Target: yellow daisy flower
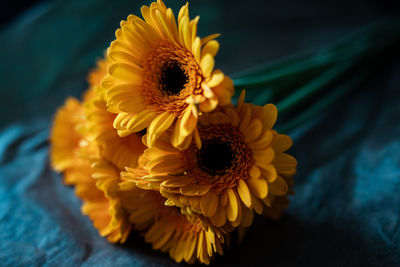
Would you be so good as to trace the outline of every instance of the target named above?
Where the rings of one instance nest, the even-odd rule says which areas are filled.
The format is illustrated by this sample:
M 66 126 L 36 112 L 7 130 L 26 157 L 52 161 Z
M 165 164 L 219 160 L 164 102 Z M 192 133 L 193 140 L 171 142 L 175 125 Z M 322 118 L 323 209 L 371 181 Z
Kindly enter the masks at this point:
M 64 106 L 58 110 L 54 118 L 54 121 L 50 137 L 50 141 L 52 145 L 50 149 L 51 158 L 51 163 L 54 169 L 60 172 L 72 167 L 75 163 L 77 159 L 77 154 L 76 149 L 79 145 L 82 136 L 77 132 L 75 128 L 83 119 L 83 109 L 79 101 L 74 98 L 68 98 L 65 102 Z
M 131 230 L 131 225 L 122 207 L 118 189 L 120 179 L 119 172 L 128 166 L 136 168 L 139 155 L 143 153 L 144 147 L 140 136 L 134 135 L 124 138 L 119 137 L 112 125 L 116 115 L 108 113 L 99 82 L 106 73 L 104 61 L 99 61 L 97 69 L 89 75 L 90 89 L 84 94 L 84 104 L 75 99 L 68 99 L 65 104 L 58 112 L 55 118 L 51 136 L 51 159 L 54 169 L 64 172 L 65 182 L 76 187 L 76 193 L 83 201 L 82 212 L 90 217 L 94 225 L 99 231 L 101 235 L 106 237 L 111 242 L 124 242 Z
M 194 263 L 196 259 L 200 262 L 205 264 L 209 264 L 215 253 L 223 254 L 223 246 L 226 236 L 222 230 L 206 224 L 196 216 L 182 214 L 179 208 L 165 205 L 166 199 L 156 190 L 144 190 L 136 186 L 134 181 L 137 177 L 145 174 L 144 170 L 136 170 L 135 173 L 125 173 L 125 181 L 120 184 L 120 187 L 123 192 L 122 196 L 123 207 L 128 211 L 129 219 L 134 226 L 134 228 L 144 234 L 145 241 L 152 244 L 153 249 L 168 252 L 171 258 L 178 262 L 185 261 L 189 263 Z
M 65 101 L 64 105 L 57 112 L 54 118 L 54 121 L 50 136 L 50 140 L 51 144 L 50 153 L 51 164 L 56 171 L 64 171 L 76 165 L 76 161 L 79 160 L 78 150 L 79 144 L 83 138 L 82 128 L 86 122 L 85 117 L 85 109 L 78 99 L 71 97 Z M 91 102 L 98 92 L 99 85 L 106 72 L 106 64 L 104 60 L 99 60 L 97 63 L 97 68 L 88 75 L 89 88 L 83 95 L 83 102 Z
M 89 142 L 84 136 L 84 110 L 80 102 L 75 99 L 68 99 L 65 104 L 58 112 L 55 119 L 50 139 L 51 141 L 51 153 L 50 153 L 52 165 L 56 170 L 64 172 L 64 181 L 68 184 L 74 185 L 76 189 L 76 193 L 83 201 L 82 212 L 90 217 L 96 227 L 99 231 L 101 235 L 107 237 L 110 242 L 124 242 L 129 234 L 131 227 L 122 209 L 115 190 L 116 186 L 119 181 L 119 170 L 103 163 L 98 163 L 102 160 L 95 160 L 99 155 L 99 150 L 94 144 Z
M 244 92 L 240 97 L 237 107 L 229 105 L 202 116 L 199 122 L 198 135 L 194 135 L 195 141 L 185 150 L 176 149 L 169 144 L 170 131 L 158 139 L 153 146 L 147 149 L 139 160 L 139 164 L 149 172 L 149 176 L 141 177 L 143 183 L 160 185 L 160 193 L 174 205 L 181 207 L 188 207 L 197 213 L 202 214 L 209 218 L 215 226 L 222 226 L 229 222 L 234 226 L 251 224 L 254 209 L 259 214 L 263 212 L 263 203 L 267 206 L 272 206 L 275 196 L 286 196 L 292 183 L 291 177 L 295 172 L 297 163 L 295 158 L 283 152 L 290 148 L 292 144 L 290 137 L 278 133 L 272 129 L 277 117 L 277 110 L 274 105 L 268 104 L 262 107 L 244 103 Z M 202 145 L 199 149 L 200 139 Z
M 174 129 L 171 135 L 171 142 L 176 147 L 181 146 L 192 134 L 196 129 L 199 112 L 208 112 L 214 110 L 218 104 L 223 105 L 228 104 L 233 93 L 233 82 L 219 70 L 214 70 L 214 57 L 220 47 L 215 38 L 219 35 L 213 35 L 200 39 L 197 35 L 197 25 L 199 17 L 189 20 L 188 4 L 184 5 L 180 10 L 177 23 L 171 9 L 166 7 L 162 1 L 158 0 L 149 6 L 143 6 L 141 10 L 144 20 L 134 15 L 129 15 L 126 21 L 121 21 L 121 27 L 116 32 L 116 39 L 111 44 L 108 50 L 108 73 L 101 83 L 106 90 L 108 111 L 118 114 L 114 122 L 114 127 L 118 130 L 118 134 L 123 137 L 147 128 L 147 142 L 150 146 L 164 132 L 173 125 Z

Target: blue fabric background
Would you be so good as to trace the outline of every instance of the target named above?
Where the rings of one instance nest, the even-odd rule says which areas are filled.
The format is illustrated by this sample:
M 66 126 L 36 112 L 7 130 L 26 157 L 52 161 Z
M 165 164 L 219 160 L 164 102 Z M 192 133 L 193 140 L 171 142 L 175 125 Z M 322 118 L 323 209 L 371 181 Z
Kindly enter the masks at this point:
M 137 13 L 144 1 L 61 1 L 43 2 L 1 29 L 0 41 L 2 45 L 0 71 L 1 82 L 0 149 L 0 266 L 171 266 L 176 264 L 166 255 L 155 251 L 134 233 L 125 245 L 112 245 L 99 236 L 88 218 L 80 214 L 81 202 L 75 197 L 73 189 L 63 185 L 61 176 L 49 168 L 47 139 L 52 115 L 68 94 L 78 96 L 85 90 L 85 75 L 111 39 L 119 21 L 129 13 Z M 291 134 L 295 143 L 290 152 L 299 160 L 298 173 L 295 177 L 295 195 L 291 199 L 290 207 L 281 220 L 274 222 L 259 217 L 240 246 L 235 245 L 221 257 L 217 257 L 212 265 L 245 265 L 291 266 L 302 265 L 325 266 L 400 266 L 400 70 L 398 55 L 393 55 L 394 63 L 369 79 L 362 88 L 347 95 L 336 104 Z M 256 64 L 300 51 L 317 49 L 326 45 L 357 27 L 386 15 L 385 11 L 378 9 L 373 1 L 352 3 L 345 1 L 320 2 L 310 0 L 302 2 L 286 0 L 279 4 L 259 0 L 249 4 L 236 1 L 191 1 L 191 15 L 201 14 L 200 33 L 222 32 L 221 51 L 216 63 L 229 74 Z M 166 1 L 176 7 L 182 2 Z

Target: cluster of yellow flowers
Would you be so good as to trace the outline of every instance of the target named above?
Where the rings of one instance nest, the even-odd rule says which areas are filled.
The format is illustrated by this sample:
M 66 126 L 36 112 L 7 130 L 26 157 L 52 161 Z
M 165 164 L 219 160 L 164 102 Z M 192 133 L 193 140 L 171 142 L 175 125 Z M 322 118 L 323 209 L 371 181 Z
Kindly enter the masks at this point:
M 229 242 L 229 235 L 233 230 L 248 227 L 252 224 L 254 211 L 272 218 L 278 218 L 287 205 L 297 161 L 285 152 L 292 144 L 290 137 L 278 133 L 272 129 L 277 117 L 277 108 L 270 103 L 262 107 L 244 102 L 245 94 L 241 93 L 236 107 L 230 102 L 234 91 L 232 80 L 219 70 L 214 70 L 214 57 L 220 47 L 214 34 L 201 39 L 197 35 L 198 17 L 190 21 L 187 4 L 181 8 L 176 22 L 173 11 L 159 0 L 148 6 L 143 6 L 141 10 L 144 20 L 131 14 L 121 25 L 103 60 L 99 60 L 97 68 L 89 76 L 90 87 L 81 102 L 70 97 L 56 115 L 51 135 L 51 159 L 53 167 L 64 174 L 66 184 L 75 185 L 77 195 L 83 200 L 82 212 L 88 215 L 99 232 L 111 242 L 124 243 L 132 229 L 142 233 L 146 242 L 151 243 L 154 249 L 166 252 L 176 261 L 209 263 L 215 252 L 221 254 Z

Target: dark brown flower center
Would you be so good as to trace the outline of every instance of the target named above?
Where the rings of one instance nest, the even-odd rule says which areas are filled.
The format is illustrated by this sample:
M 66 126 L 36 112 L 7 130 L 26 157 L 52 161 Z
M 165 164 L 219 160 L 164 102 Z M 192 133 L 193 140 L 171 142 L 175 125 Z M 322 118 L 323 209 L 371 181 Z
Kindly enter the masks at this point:
M 188 78 L 185 72 L 180 63 L 175 60 L 173 60 L 166 63 L 161 70 L 159 81 L 160 87 L 161 90 L 168 95 L 179 95 L 182 89 L 184 89 L 185 85 L 188 81 Z
M 197 151 L 197 156 L 200 168 L 212 175 L 220 174 L 224 174 L 226 170 L 231 168 L 233 164 L 234 155 L 231 146 L 227 143 L 217 139 L 212 139 L 204 142 L 204 143 L 201 149 Z
M 146 106 L 149 106 L 154 111 L 160 114 L 166 111 L 173 113 L 178 117 L 181 117 L 188 104 L 184 101 L 191 95 L 204 93 L 201 84 L 204 80 L 201 69 L 195 58 L 189 50 L 169 41 L 164 41 L 155 44 L 150 50 L 143 62 L 143 88 L 142 92 L 145 99 Z
M 193 142 L 187 150 L 182 151 L 186 167 L 187 175 L 195 178 L 197 183 L 203 185 L 211 185 L 213 192 L 219 194 L 227 188 L 235 187 L 239 179 L 247 179 L 249 168 L 253 164 L 252 153 L 244 141 L 244 138 L 239 129 L 228 124 L 223 124 L 213 125 L 212 124 L 205 126 L 200 125 L 198 129 L 202 144 L 201 150 Z

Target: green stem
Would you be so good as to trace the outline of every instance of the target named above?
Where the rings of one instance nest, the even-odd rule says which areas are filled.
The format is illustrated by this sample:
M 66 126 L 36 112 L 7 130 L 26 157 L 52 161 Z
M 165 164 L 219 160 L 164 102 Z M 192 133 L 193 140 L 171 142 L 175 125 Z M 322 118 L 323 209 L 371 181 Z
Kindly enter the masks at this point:
M 283 131 L 287 131 L 297 126 L 335 101 L 346 92 L 356 88 L 354 80 L 362 81 L 368 78 L 367 72 L 373 73 L 381 68 L 375 63 L 382 59 L 390 57 L 392 53 L 398 51 L 400 46 L 400 20 L 386 20 L 385 21 L 372 24 L 353 34 L 341 40 L 334 45 L 315 54 L 305 53 L 281 61 L 268 64 L 238 74 L 233 76 L 236 90 L 247 89 L 248 100 L 258 105 L 262 105 L 268 102 L 277 103 L 279 113 L 289 118 L 291 113 L 297 114 L 280 127 Z M 305 110 L 300 109 L 309 104 Z M 365 71 L 364 75 L 358 75 Z
M 354 85 L 362 79 L 360 77 L 351 83 L 341 86 L 330 92 L 319 99 L 313 104 L 293 118 L 277 127 L 277 131 L 283 133 L 288 133 L 306 122 L 311 118 L 318 114 L 322 111 L 328 106 L 335 102 L 353 88 L 356 86 Z
M 329 69 L 304 86 L 298 89 L 278 103 L 277 107 L 280 112 L 287 112 L 287 111 L 295 108 L 300 105 L 308 98 L 325 89 L 337 79 L 341 75 L 347 71 L 353 66 L 353 62 L 345 62 L 336 65 L 330 69 Z

